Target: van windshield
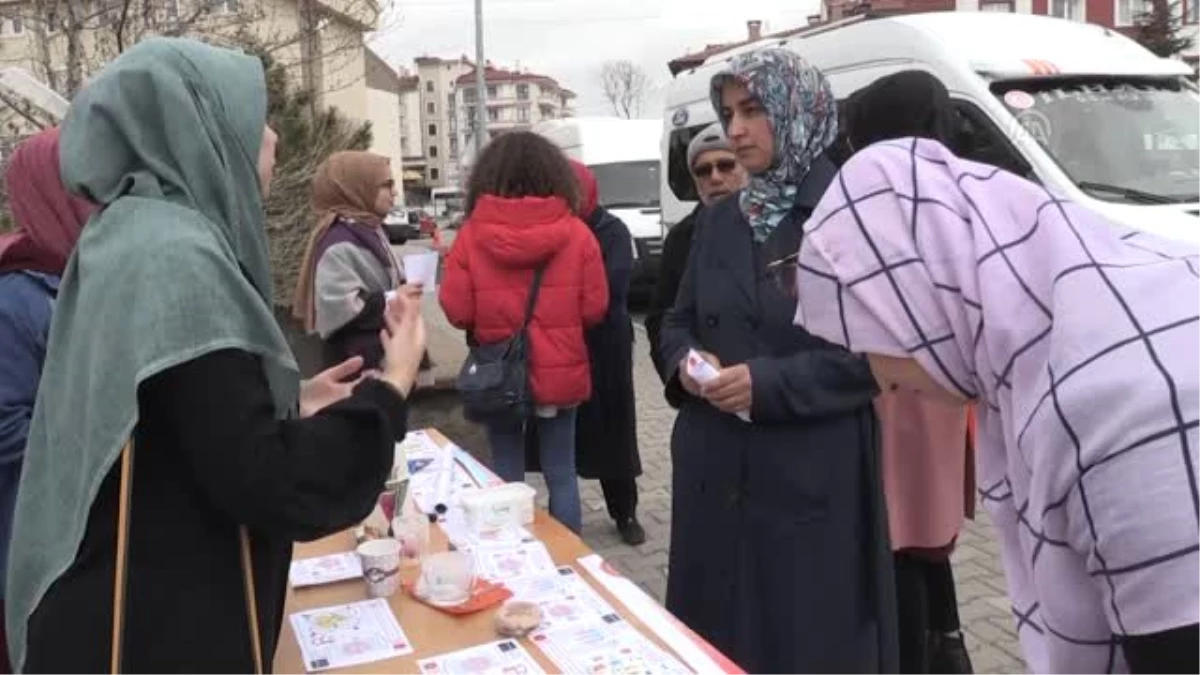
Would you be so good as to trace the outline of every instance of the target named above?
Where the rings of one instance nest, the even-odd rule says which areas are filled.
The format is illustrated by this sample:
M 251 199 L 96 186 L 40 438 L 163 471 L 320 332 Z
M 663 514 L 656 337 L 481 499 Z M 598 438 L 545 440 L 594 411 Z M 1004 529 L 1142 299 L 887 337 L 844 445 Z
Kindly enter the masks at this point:
M 1121 203 L 1152 204 L 1196 202 L 1200 168 L 1200 96 L 1177 81 L 1133 79 L 1091 79 L 1084 81 L 1010 81 L 994 84 L 991 89 L 1029 134 L 1038 141 L 1082 191 L 1098 199 Z
M 599 185 L 599 204 L 606 208 L 657 208 L 660 203 L 660 163 L 654 160 L 589 165 L 595 175 Z

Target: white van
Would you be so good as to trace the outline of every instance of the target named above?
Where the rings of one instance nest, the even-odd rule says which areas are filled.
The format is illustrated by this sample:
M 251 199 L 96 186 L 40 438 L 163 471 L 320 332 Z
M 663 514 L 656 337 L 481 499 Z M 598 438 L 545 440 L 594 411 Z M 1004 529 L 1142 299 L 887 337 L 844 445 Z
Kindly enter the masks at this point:
M 660 205 L 660 161 L 659 148 L 662 126 L 659 120 L 632 120 L 617 118 L 584 117 L 544 121 L 534 126 L 533 131 L 549 139 L 569 157 L 586 165 L 595 173 L 599 186 L 599 203 L 626 224 L 633 236 L 635 264 L 633 286 L 636 293 L 648 291 L 657 280 L 664 233 Z
M 1180 61 L 1156 57 L 1129 38 L 1101 26 L 1041 16 L 1002 13 L 944 12 L 876 18 L 860 16 L 808 30 L 784 40 L 764 40 L 712 57 L 702 65 L 678 75 L 668 89 L 662 141 L 662 197 L 664 220 L 670 227 L 694 208 L 696 196 L 686 162 L 686 146 L 692 136 L 717 119 L 709 99 L 710 78 L 738 53 L 773 45 L 794 50 L 827 74 L 839 103 L 880 77 L 912 68 L 930 72 L 948 88 L 961 118 L 965 157 L 1012 170 L 1132 227 L 1200 243 L 1200 101 L 1194 85 L 1185 78 L 1192 70 Z

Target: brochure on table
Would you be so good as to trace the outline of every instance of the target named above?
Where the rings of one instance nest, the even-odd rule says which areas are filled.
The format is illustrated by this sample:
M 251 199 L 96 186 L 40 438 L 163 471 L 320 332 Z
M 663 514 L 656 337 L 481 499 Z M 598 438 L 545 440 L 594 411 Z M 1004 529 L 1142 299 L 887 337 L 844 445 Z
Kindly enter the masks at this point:
M 528 638 L 565 673 L 625 672 L 638 673 L 739 672 L 720 667 L 674 619 L 633 583 L 617 574 L 597 554 L 581 558 L 577 563 L 683 659 L 683 663 L 624 620 L 572 566 L 555 566 L 545 545 L 523 527 L 511 526 L 498 531 L 479 533 L 466 526 L 455 496 L 463 491 L 503 483 L 455 444 L 440 446 L 423 431 L 410 432 L 397 447 L 397 462 L 405 462 L 411 475 L 409 496 L 419 508 L 447 505 L 441 525 L 452 545 L 474 556 L 478 576 L 505 583 L 517 599 L 536 603 L 542 610 L 543 622 Z M 414 650 L 386 599 L 373 600 L 300 612 L 290 616 L 307 670 L 319 671 L 356 665 L 410 654 Z M 497 640 L 418 661 L 421 673 L 543 673 L 534 658 L 515 640 Z M 293 587 L 345 580 L 358 561 L 352 552 L 296 561 L 292 569 Z

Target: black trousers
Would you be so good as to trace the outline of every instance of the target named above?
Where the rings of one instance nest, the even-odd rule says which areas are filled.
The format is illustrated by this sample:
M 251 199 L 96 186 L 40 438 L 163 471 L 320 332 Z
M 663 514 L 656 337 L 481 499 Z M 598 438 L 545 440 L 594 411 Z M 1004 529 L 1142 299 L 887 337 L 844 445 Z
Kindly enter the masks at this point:
M 635 518 L 638 501 L 638 491 L 635 478 L 623 478 L 621 479 L 601 479 L 600 483 L 610 517 L 618 523 Z
M 950 560 L 938 561 L 909 553 L 899 552 L 894 555 L 898 626 L 900 673 L 930 673 L 929 632 L 950 633 L 960 630 L 957 601 Z

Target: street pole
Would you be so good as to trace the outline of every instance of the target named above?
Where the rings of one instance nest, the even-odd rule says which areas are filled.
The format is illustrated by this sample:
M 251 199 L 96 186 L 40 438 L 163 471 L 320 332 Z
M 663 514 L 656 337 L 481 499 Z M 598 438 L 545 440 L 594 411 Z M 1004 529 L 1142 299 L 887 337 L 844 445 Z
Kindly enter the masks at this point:
M 488 121 L 486 75 L 486 62 L 484 54 L 483 21 L 483 0 L 475 0 L 476 73 L 476 99 L 475 162 L 477 162 L 482 153 L 488 138 L 487 125 Z

